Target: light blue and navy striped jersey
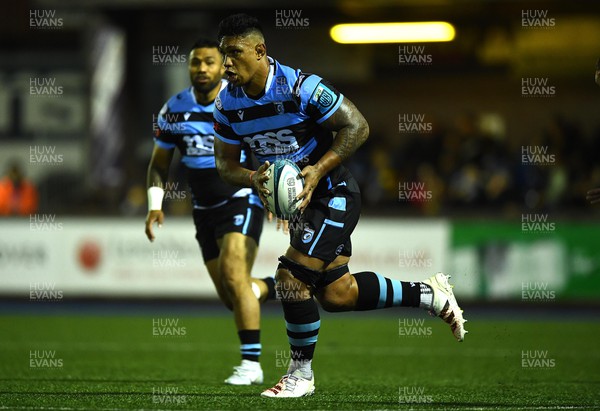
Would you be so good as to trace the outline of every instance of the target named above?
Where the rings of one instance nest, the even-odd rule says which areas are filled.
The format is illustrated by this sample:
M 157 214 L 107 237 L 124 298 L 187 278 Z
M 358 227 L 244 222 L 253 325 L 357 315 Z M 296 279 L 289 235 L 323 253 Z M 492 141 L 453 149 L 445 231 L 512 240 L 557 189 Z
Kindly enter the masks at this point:
M 215 135 L 227 144 L 247 144 L 261 164 L 267 161 L 271 162 L 285 158 L 295 162 L 301 168 L 307 165 L 315 164 L 331 146 L 333 141 L 333 133 L 320 125 L 326 120 L 341 106 L 344 96 L 319 76 L 302 72 L 281 64 L 269 57 L 270 67 L 264 93 L 256 99 L 247 96 L 241 87 L 236 87 L 231 84 L 221 91 L 215 102 Z
M 197 103 L 192 86 L 172 96 L 163 106 L 157 118 L 157 127 L 155 135 L 155 144 L 159 147 L 166 149 L 178 148 L 181 154 L 181 160 L 188 170 L 188 180 L 192 193 L 193 203 L 196 208 L 205 208 L 224 204 L 229 198 L 251 195 L 251 190 L 230 185 L 222 181 L 216 169 L 214 150 L 213 111 L 215 106 L 214 102 L 205 106 Z M 243 150 L 240 161 L 245 164 L 246 160 L 246 154 Z M 222 80 L 221 90 L 226 87 L 227 82 Z

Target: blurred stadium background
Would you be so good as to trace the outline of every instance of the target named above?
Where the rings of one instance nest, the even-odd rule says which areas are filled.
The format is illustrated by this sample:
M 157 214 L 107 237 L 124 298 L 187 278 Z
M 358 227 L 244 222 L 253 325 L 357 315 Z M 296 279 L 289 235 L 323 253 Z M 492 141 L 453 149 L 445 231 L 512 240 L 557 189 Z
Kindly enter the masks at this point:
M 359 0 L 254 1 L 130 0 L 26 0 L 4 4 L 0 16 L 0 173 L 4 179 L 17 168 L 29 185 L 20 213 L 9 213 L 0 195 L 0 358 L 5 355 L 0 382 L 0 406 L 6 409 L 34 407 L 129 408 L 122 401 L 81 403 L 50 395 L 36 403 L 29 389 L 37 384 L 87 377 L 54 373 L 32 379 L 28 363 L 31 353 L 51 349 L 68 363 L 77 337 L 65 319 L 80 313 L 103 314 L 118 322 L 137 315 L 158 318 L 221 318 L 232 365 L 237 343 L 225 309 L 219 306 L 195 241 L 190 203 L 181 167 L 173 166 L 165 204 L 166 222 L 152 245 L 142 232 L 146 210 L 145 175 L 153 144 L 154 117 L 167 98 L 188 85 L 187 54 L 197 36 L 214 37 L 219 19 L 239 11 L 258 16 L 265 30 L 268 53 L 282 63 L 326 77 L 356 104 L 370 123 L 371 137 L 348 164 L 363 189 L 364 214 L 354 235 L 353 272 L 372 268 L 393 278 L 422 279 L 440 270 L 453 274 L 457 295 L 476 320 L 529 321 L 530 338 L 499 359 L 510 358 L 518 374 L 523 353 L 546 350 L 560 367 L 584 349 L 569 345 L 553 347 L 563 323 L 589 321 L 576 335 L 579 342 L 597 339 L 600 295 L 600 207 L 585 202 L 586 190 L 600 186 L 600 88 L 594 84 L 594 69 L 600 53 L 600 2 L 583 1 Z M 457 30 L 454 40 L 440 43 L 338 44 L 328 34 L 334 23 L 447 20 Z M 272 274 L 286 238 L 266 223 L 254 274 L 259 277 Z M 585 374 L 584 406 L 598 406 L 599 355 L 592 351 L 581 361 Z M 516 408 L 542 404 L 580 406 L 574 399 L 549 391 L 532 403 L 463 403 L 467 407 L 509 406 Z M 405 328 L 427 333 L 422 323 L 397 324 L 405 312 L 373 313 L 373 318 L 396 317 L 388 326 L 400 346 Z M 92 355 L 102 359 L 111 337 L 99 331 Z M 187 407 L 227 408 L 240 406 L 194 398 Z M 422 383 L 441 408 L 452 408 L 452 398 L 436 397 L 435 387 Z M 354 408 L 398 408 L 398 402 L 379 403 L 374 398 Z M 409 383 L 389 383 L 401 394 L 414 394 Z M 280 321 L 279 305 L 273 301 L 264 310 Z M 515 385 L 522 388 L 537 378 L 529 374 Z M 134 406 L 154 409 L 161 404 L 146 400 Z M 27 326 L 51 323 L 36 335 Z M 353 316 L 340 316 L 336 321 L 351 326 Z M 141 390 L 150 391 L 165 385 L 156 381 Z M 281 351 L 285 349 L 282 329 L 277 334 Z M 151 335 L 149 321 L 138 327 Z M 558 321 L 553 332 L 547 332 L 549 321 Z M 249 408 L 265 408 L 265 404 L 246 403 Z M 325 407 L 317 402 L 299 406 Z M 369 359 L 368 341 L 362 354 Z

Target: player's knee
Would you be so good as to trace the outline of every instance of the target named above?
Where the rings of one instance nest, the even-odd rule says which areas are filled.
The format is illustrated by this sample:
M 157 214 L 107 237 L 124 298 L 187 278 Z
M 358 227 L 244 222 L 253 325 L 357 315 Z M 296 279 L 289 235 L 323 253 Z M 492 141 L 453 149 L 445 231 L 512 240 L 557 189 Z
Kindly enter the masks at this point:
M 245 261 L 245 257 L 242 253 L 235 250 L 224 250 L 220 258 L 220 262 L 219 266 L 222 277 L 222 285 L 229 294 L 237 295 L 242 288 L 250 286 L 250 276 Z
M 222 279 L 221 277 L 221 284 L 226 295 L 228 295 L 230 299 L 234 299 L 243 294 L 246 288 L 251 287 L 251 281 L 249 275 L 240 267 L 224 265 L 221 268 Z
M 219 267 L 221 271 L 225 277 L 236 277 L 236 273 L 242 272 L 246 271 L 246 267 L 245 256 L 241 253 L 230 250 L 228 251 L 223 251 L 220 257 Z
M 220 271 L 218 258 L 215 256 L 214 258 L 206 259 L 206 267 L 209 273 L 220 301 L 228 308 L 232 311 L 232 304 L 228 294 L 223 284 L 223 279 L 222 275 Z
M 279 267 L 276 273 L 275 279 L 277 283 L 281 282 L 285 282 L 293 280 L 294 278 L 293 276 L 288 269 L 283 268 Z
M 321 305 L 325 311 L 332 312 L 350 311 L 354 309 L 357 297 L 356 289 L 353 286 L 352 277 L 349 275 L 345 275 L 326 287 L 317 294 L 317 297 Z
M 303 301 L 311 298 L 312 296 L 306 285 L 295 277 L 289 270 L 280 265 L 276 275 L 276 282 L 275 286 L 276 298 L 285 301 Z
M 223 275 L 222 284 L 224 288 L 228 295 L 234 298 L 242 294 L 243 290 L 247 287 L 251 287 L 250 279 L 245 275 L 240 272 L 236 273 L 234 272 L 229 275 Z

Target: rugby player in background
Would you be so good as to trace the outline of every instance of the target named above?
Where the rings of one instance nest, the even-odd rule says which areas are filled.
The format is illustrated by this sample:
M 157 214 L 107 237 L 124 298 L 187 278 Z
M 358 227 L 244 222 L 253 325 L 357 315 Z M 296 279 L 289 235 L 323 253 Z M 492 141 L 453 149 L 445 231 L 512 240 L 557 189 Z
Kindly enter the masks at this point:
M 215 152 L 218 171 L 225 181 L 236 185 L 256 188 L 264 205 L 269 194 L 263 183 L 269 179 L 265 172 L 272 161 L 283 158 L 296 162 L 305 181 L 304 189 L 298 196 L 301 215 L 290 222 L 290 244 L 277 269 L 277 288 L 299 291 L 285 294 L 282 303 L 290 349 L 290 365 L 286 373 L 275 386 L 262 392 L 262 396 L 279 398 L 311 395 L 314 391 L 314 376 L 311 365 L 320 326 L 320 316 L 314 295 L 326 311 L 365 311 L 397 306 L 421 307 L 440 317 L 449 324 L 455 337 L 462 342 L 465 332 L 463 318 L 446 276 L 440 273 L 422 282 L 404 282 L 387 278 L 374 272 L 350 273 L 348 265 L 351 254 L 350 236 L 359 219 L 361 200 L 358 185 L 350 173 L 342 164 L 368 138 L 369 128 L 367 122 L 351 101 L 320 77 L 285 66 L 268 56 L 262 29 L 256 18 L 242 14 L 228 16 L 220 23 L 218 36 L 229 85 L 220 92 L 215 102 Z M 243 143 L 248 144 L 262 165 L 255 172 L 245 167 L 239 160 Z
M 145 232 L 150 242 L 155 240 L 153 224 L 163 225 L 164 216 L 161 206 L 174 149 L 178 147 L 188 174 L 188 182 L 192 193 L 193 217 L 196 229 L 196 238 L 200 246 L 205 264 L 221 300 L 233 312 L 241 346 L 242 362 L 224 382 L 234 385 L 262 384 L 263 374 L 259 361 L 261 352 L 260 335 L 260 311 L 259 302 L 274 297 L 274 281 L 272 277 L 261 280 L 249 277 L 256 255 L 264 219 L 263 207 L 255 192 L 250 188 L 229 185 L 221 180 L 215 167 L 213 119 L 214 99 L 226 83 L 222 78 L 224 69 L 217 41 L 201 39 L 194 44 L 189 54 L 188 69 L 192 86 L 171 97 L 161 110 L 157 120 L 158 130 L 147 176 L 149 211 L 146 218 Z M 238 154 L 238 161 L 249 167 L 249 159 L 243 151 Z
M 594 188 L 596 189 L 591 189 L 587 191 L 586 199 L 590 201 L 591 204 L 595 204 L 600 202 L 600 188 Z M 600 57 L 597 61 L 597 63 L 595 73 L 595 81 L 598 86 L 600 86 Z

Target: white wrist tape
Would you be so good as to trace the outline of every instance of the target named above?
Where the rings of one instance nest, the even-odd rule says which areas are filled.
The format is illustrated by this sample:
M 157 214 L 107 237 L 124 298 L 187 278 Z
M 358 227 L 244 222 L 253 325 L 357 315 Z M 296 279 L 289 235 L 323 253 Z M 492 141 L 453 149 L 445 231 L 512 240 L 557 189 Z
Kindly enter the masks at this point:
M 164 195 L 164 190 L 160 187 L 155 186 L 148 188 L 147 192 L 148 196 L 148 211 L 155 210 L 161 210 L 162 206 L 162 202 Z

